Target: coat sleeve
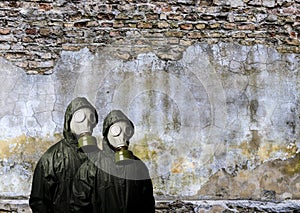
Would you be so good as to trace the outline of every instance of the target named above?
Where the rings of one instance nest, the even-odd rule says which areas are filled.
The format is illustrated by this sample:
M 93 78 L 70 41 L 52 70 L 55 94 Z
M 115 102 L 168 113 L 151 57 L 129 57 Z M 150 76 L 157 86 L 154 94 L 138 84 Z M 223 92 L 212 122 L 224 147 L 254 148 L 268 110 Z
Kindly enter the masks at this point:
M 81 212 L 83 213 L 88 212 L 92 212 L 92 189 L 93 183 L 90 183 L 93 178 L 91 176 L 93 175 L 89 173 L 89 167 L 85 164 L 83 164 L 79 169 L 73 180 L 72 189 L 71 193 L 70 206 L 71 212 L 75 212 L 77 213 Z
M 41 213 L 52 212 L 52 203 L 51 198 L 53 195 L 55 189 L 55 183 L 54 179 L 50 177 L 51 175 L 47 177 L 46 178 L 45 171 L 45 166 L 43 161 L 39 160 L 35 169 L 33 177 L 32 186 L 29 202 L 30 208 L 31 208 L 33 213 Z
M 153 186 L 152 181 L 150 177 L 149 171 L 145 164 L 140 160 L 138 158 L 138 161 L 136 161 L 136 171 L 139 175 L 140 180 L 138 181 L 140 198 L 139 199 L 140 202 L 136 204 L 138 206 L 137 209 L 144 213 L 155 213 L 155 200 L 153 194 Z
M 145 180 L 144 181 L 144 188 L 143 192 L 144 200 L 143 198 L 144 205 L 143 203 L 144 208 L 144 212 L 147 213 L 154 213 L 155 211 L 155 200 L 153 194 L 153 187 L 151 179 L 150 178 Z

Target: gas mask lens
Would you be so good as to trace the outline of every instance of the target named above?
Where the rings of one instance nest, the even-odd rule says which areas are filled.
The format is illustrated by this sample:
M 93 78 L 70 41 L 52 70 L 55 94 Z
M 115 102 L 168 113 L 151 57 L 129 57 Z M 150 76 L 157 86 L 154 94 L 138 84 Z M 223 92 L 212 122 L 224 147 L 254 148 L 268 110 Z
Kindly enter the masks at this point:
M 120 126 L 116 125 L 114 125 L 110 128 L 110 132 L 113 137 L 116 137 L 120 135 L 121 131 L 122 131 Z
M 131 138 L 133 134 L 133 130 L 130 126 L 126 126 L 128 127 L 125 127 L 124 132 L 125 135 L 129 138 Z
M 73 116 L 75 121 L 75 122 L 79 123 L 83 122 L 86 117 L 85 113 L 81 111 L 76 111 Z

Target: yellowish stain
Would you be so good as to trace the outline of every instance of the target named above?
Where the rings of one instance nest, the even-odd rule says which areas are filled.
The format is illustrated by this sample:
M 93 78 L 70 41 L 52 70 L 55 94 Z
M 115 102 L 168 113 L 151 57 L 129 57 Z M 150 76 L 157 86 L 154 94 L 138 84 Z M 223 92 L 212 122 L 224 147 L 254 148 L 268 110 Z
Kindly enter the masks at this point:
M 184 159 L 182 158 L 177 159 L 172 165 L 171 168 L 171 172 L 175 174 L 183 173 L 184 170 L 183 165 Z
M 300 153 L 297 153 L 295 157 L 293 159 L 289 159 L 289 163 L 286 166 L 283 171 L 288 175 L 292 176 L 293 175 L 300 173 Z
M 295 143 L 291 143 L 286 147 L 284 148 L 286 148 L 286 152 L 288 155 L 288 157 L 292 157 L 296 155 L 299 151 L 297 145 Z
M 0 140 L 0 157 L 1 159 L 8 158 L 13 158 L 15 157 L 23 161 L 25 157 L 27 162 L 28 161 L 36 160 L 35 158 L 45 152 L 49 147 L 62 138 L 62 136 L 58 134 L 55 134 L 54 137 L 39 138 L 29 137 L 24 134 L 21 135 L 17 137 L 5 140 Z
M 259 157 L 260 160 L 263 161 L 270 159 L 273 154 L 283 149 L 285 147 L 281 147 L 277 144 L 271 143 L 267 143 L 265 144 L 264 144 L 258 149 L 258 153 L 257 153 Z
M 265 143 L 259 148 L 258 153 L 259 158 L 260 156 L 261 161 L 264 161 L 269 159 L 277 153 L 280 152 L 284 153 L 285 157 L 287 158 L 291 158 L 295 156 L 297 154 L 298 150 L 297 146 L 295 144 L 285 145 L 280 145 L 273 143 Z
M 158 157 L 158 153 L 162 153 L 162 152 L 166 151 L 166 149 L 165 145 L 161 139 L 155 136 L 150 137 L 152 136 L 145 135 L 143 139 L 142 139 L 132 146 L 132 148 L 131 148 L 134 154 L 141 159 L 144 160 L 156 161 Z
M 195 163 L 188 161 L 186 158 L 180 157 L 176 159 L 175 160 L 171 167 L 171 172 L 175 174 L 180 174 L 194 172 L 194 171 L 196 167 Z
M 242 154 L 248 157 L 250 157 L 252 155 L 250 149 L 249 143 L 246 141 L 244 141 L 237 147 L 242 150 Z
M 157 155 L 157 152 L 154 150 L 150 150 L 146 147 L 141 145 L 135 145 L 132 149 L 133 153 L 138 157 L 143 160 L 151 160 L 156 159 Z
M 298 150 L 297 146 L 296 145 L 292 143 L 288 145 L 279 145 L 278 143 L 272 142 L 267 142 L 261 143 L 259 147 L 256 152 L 254 152 L 250 143 L 246 141 L 243 141 L 242 143 L 237 146 L 232 146 L 232 148 L 235 148 L 240 149 L 242 154 L 247 157 L 250 158 L 254 156 L 258 156 L 261 162 L 268 160 L 280 152 L 287 158 L 289 158 L 293 157 L 297 154 Z

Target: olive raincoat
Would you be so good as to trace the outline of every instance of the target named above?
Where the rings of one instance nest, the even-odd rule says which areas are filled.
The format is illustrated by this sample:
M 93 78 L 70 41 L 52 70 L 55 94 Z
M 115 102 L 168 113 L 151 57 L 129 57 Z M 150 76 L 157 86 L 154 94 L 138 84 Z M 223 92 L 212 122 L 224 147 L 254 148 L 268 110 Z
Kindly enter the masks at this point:
M 61 212 L 66 213 L 70 212 L 69 207 L 71 186 L 73 178 L 81 164 L 87 159 L 86 154 L 80 149 L 78 149 L 78 143 L 75 135 L 71 132 L 70 123 L 72 116 L 76 110 L 83 108 L 89 108 L 95 112 L 96 122 L 98 122 L 98 117 L 95 108 L 88 102 L 86 98 L 78 97 L 73 100 L 68 106 L 65 113 L 64 122 L 63 139 L 48 149 L 41 157 L 36 166 L 33 177 L 32 186 L 29 203 L 33 213 L 48 213 L 52 212 L 59 213 Z
M 136 157 L 135 158 L 132 163 L 124 165 L 117 165 L 115 162 L 115 154 L 108 142 L 107 137 L 107 130 L 112 124 L 125 118 L 132 125 L 131 121 L 120 111 L 113 111 L 105 118 L 103 133 L 104 137 L 103 146 L 103 150 L 91 157 L 90 161 L 86 161 L 80 168 L 74 180 L 73 185 L 71 203 L 71 208 L 72 212 L 108 213 L 155 213 L 155 203 L 153 195 L 153 189 L 148 170 L 144 163 Z

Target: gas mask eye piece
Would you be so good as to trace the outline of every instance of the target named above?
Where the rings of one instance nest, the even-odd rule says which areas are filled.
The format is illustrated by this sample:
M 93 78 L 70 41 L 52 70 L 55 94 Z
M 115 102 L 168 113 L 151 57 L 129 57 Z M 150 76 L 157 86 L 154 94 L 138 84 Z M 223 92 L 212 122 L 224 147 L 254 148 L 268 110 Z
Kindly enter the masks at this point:
M 131 127 L 127 126 L 126 128 L 125 126 L 124 133 L 128 138 L 131 138 L 133 134 L 133 129 Z
M 96 118 L 94 114 L 95 113 L 91 114 L 89 119 L 92 124 L 96 124 Z
M 83 122 L 86 117 L 85 113 L 83 111 L 79 110 L 75 112 L 73 116 L 74 121 L 78 123 L 79 123 Z
M 112 125 L 114 126 L 111 126 L 110 130 L 109 128 L 110 134 L 114 137 L 116 137 L 120 135 L 122 130 L 120 126 L 116 125 Z

